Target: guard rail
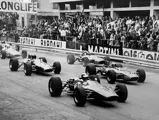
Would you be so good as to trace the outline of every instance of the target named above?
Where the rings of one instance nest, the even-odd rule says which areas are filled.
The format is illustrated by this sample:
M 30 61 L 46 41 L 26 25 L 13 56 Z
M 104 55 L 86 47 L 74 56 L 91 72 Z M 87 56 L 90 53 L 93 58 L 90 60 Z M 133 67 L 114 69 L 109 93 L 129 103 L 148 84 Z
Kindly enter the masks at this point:
M 116 55 L 108 54 L 112 60 L 116 61 L 125 62 L 123 63 L 127 62 L 126 63 L 138 65 L 143 66 L 149 67 L 157 69 L 159 69 L 159 61 L 146 60 L 142 59 L 129 57 L 118 55 Z M 64 49 L 60 48 L 46 47 L 41 46 L 25 45 L 23 44 L 10 42 L 10 43 L 15 44 L 21 45 L 19 46 L 22 48 L 26 48 L 33 49 L 37 51 L 39 50 L 51 52 L 57 52 L 67 54 L 72 54 L 79 55 L 83 52 L 82 51 L 73 49 Z M 107 55 L 104 54 L 96 53 L 94 53 L 95 55 L 102 56 L 102 57 Z

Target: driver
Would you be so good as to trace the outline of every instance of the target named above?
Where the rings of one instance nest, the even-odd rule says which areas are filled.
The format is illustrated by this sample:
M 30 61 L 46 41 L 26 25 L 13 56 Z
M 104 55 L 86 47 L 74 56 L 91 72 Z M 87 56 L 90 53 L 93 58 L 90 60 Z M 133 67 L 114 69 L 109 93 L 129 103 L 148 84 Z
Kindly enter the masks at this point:
M 89 77 L 86 73 L 82 73 L 80 77 L 78 77 L 84 81 L 86 81 L 90 78 Z

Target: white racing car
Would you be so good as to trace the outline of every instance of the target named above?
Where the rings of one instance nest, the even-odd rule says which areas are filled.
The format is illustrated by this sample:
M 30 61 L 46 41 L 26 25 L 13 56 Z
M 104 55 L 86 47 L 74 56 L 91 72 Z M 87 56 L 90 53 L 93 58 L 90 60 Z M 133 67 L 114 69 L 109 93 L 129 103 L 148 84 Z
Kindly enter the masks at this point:
M 0 43 L 1 58 L 2 59 L 8 58 L 19 57 L 22 55 L 19 51 L 19 45 L 13 46 L 10 44 L 3 42 Z M 23 55 L 24 55 L 24 51 L 23 50 Z M 26 57 L 26 55 L 24 56 L 22 57 Z M 27 54 L 26 52 L 25 54 Z
M 93 99 L 99 101 L 114 101 L 125 102 L 127 99 L 128 95 L 128 91 L 126 86 L 122 84 L 119 84 L 114 87 L 116 88 L 113 88 L 107 85 L 108 86 L 104 86 L 100 84 L 100 79 L 95 75 L 89 76 L 85 73 L 83 73 L 80 77 L 68 79 L 66 83 L 62 83 L 61 79 L 58 77 L 51 77 L 49 81 L 48 86 L 49 92 L 52 97 L 56 97 L 60 96 L 62 92 L 65 92 L 69 95 L 73 95 L 74 97 L 74 101 L 77 106 L 83 106 L 85 105 L 87 100 Z
M 67 60 L 68 64 L 74 64 L 76 61 L 81 62 L 82 62 L 83 66 L 85 66 L 89 64 L 89 63 L 100 64 L 105 64 L 105 60 L 106 62 L 105 57 L 100 57 L 91 53 L 90 53 L 87 51 L 83 51 L 83 52 L 80 56 L 76 56 L 72 54 L 67 55 Z

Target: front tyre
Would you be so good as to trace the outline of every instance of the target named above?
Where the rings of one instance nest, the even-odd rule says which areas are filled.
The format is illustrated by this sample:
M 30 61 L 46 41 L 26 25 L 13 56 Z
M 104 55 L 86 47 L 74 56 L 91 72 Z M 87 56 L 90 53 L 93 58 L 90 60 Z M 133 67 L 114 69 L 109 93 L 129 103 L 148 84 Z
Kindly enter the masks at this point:
M 115 91 L 119 98 L 118 97 L 118 102 L 125 102 L 127 99 L 128 95 L 128 91 L 126 85 L 121 84 L 117 84 L 114 91 Z
M 139 77 L 138 81 L 139 83 L 143 83 L 144 82 L 146 78 L 146 74 L 144 70 L 145 69 L 139 69 L 136 71 Z
M 22 50 L 22 54 L 21 52 L 22 56 L 23 60 L 25 58 L 27 58 L 27 51 L 26 50 Z
M 78 106 L 83 107 L 86 103 L 86 93 L 84 88 L 82 87 L 77 87 L 76 89 L 75 87 L 74 96 L 74 101 L 77 107 Z
M 53 66 L 54 70 L 55 75 L 56 74 L 60 74 L 61 70 L 61 66 L 60 62 L 54 62 Z
M 6 51 L 2 50 L 1 53 L 1 59 L 5 59 L 7 55 Z
M 113 84 L 116 82 L 116 72 L 113 70 L 109 70 L 107 74 L 107 79 L 108 83 Z
M 58 77 L 51 77 L 48 84 L 48 88 L 49 92 L 52 97 L 59 97 L 61 95 L 62 91 L 62 82 L 60 78 Z
M 19 64 L 18 59 L 13 58 L 11 59 L 10 59 L 9 63 L 9 67 L 11 71 L 17 71 L 19 66 Z
M 28 62 L 24 64 L 24 72 L 26 76 L 31 76 L 32 72 L 32 66 L 30 62 Z
M 75 56 L 72 54 L 71 54 L 67 56 L 67 63 L 70 64 L 74 64 L 75 60 Z

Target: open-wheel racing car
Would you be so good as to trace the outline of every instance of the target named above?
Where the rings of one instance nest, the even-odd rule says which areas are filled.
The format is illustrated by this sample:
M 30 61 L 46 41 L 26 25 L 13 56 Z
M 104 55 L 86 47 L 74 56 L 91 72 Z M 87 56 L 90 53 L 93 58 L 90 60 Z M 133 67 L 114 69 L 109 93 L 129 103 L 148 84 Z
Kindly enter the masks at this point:
M 30 55 L 29 53 L 28 58 L 23 59 L 11 58 L 9 62 L 9 67 L 11 71 L 18 71 L 18 69 L 22 66 L 24 66 L 24 72 L 26 76 L 31 76 L 32 72 L 41 73 L 49 73 L 53 71 L 54 71 L 55 74 L 60 74 L 61 70 L 61 66 L 60 62 L 54 62 L 53 65 L 49 65 L 47 62 L 47 59 L 44 57 L 39 57 L 38 59 L 36 55 Z
M 13 46 L 10 44 L 3 42 L 1 42 L 0 45 L 1 59 L 10 58 L 16 57 L 20 57 L 21 55 L 21 53 L 19 51 L 19 45 Z
M 82 62 L 83 66 L 85 66 L 89 64 L 89 63 L 100 64 L 105 64 L 106 59 L 105 61 L 106 58 L 104 57 L 100 57 L 96 55 L 92 54 L 94 53 L 90 53 L 87 51 L 83 51 L 83 53 L 79 56 L 74 57 L 76 56 L 72 54 L 67 55 L 67 60 L 68 64 L 73 64 L 76 62 L 74 61 Z
M 146 77 L 146 71 L 145 73 L 144 69 L 139 69 L 133 72 L 128 70 L 126 65 L 124 68 L 124 65 L 119 63 L 110 62 L 110 59 L 108 58 L 106 63 L 108 64 L 98 65 L 92 64 L 88 64 L 85 69 L 85 72 L 90 75 L 94 75 L 99 73 L 104 76 L 105 76 L 108 82 L 108 83 L 113 84 L 114 84 L 116 80 L 121 81 L 129 82 L 130 81 L 138 81 L 139 83 L 143 83 L 145 81 Z
M 117 84 L 115 87 L 115 88 L 108 86 L 104 86 L 100 84 L 100 80 L 98 76 L 95 75 L 89 76 L 85 73 L 79 76 L 81 77 L 73 78 L 69 79 L 67 82 L 63 83 L 59 77 L 51 77 L 49 81 L 48 86 L 49 92 L 52 97 L 56 97 L 60 96 L 62 92 L 66 92 L 69 95 L 73 95 L 74 101 L 77 107 L 78 106 L 83 106 L 85 105 L 87 100 L 93 99 L 99 101 L 112 101 L 125 102 L 127 99 L 128 95 L 128 91 L 126 85 L 121 84 Z

